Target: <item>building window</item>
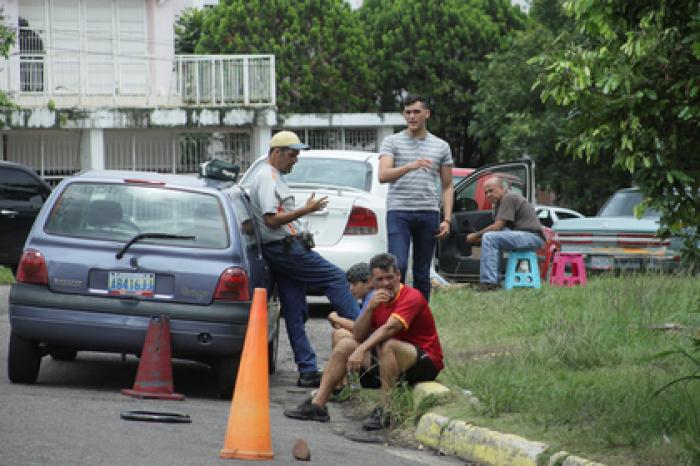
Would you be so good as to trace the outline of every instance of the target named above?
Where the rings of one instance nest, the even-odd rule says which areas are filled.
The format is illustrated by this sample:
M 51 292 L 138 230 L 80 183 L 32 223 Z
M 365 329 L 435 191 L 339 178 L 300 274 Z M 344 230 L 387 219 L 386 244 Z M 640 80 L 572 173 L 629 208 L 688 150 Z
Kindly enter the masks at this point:
M 44 58 L 45 54 L 43 37 L 45 33 L 43 30 L 30 27 L 29 23 L 24 17 L 19 17 L 18 20 L 19 29 L 18 40 L 20 59 L 20 88 L 22 92 L 36 92 L 40 93 L 44 91 Z
M 373 152 L 378 150 L 377 143 L 377 132 L 376 128 L 341 128 L 315 129 L 294 128 L 290 129 L 297 134 L 302 142 L 310 145 L 311 149 L 330 149 L 353 150 Z M 279 131 L 280 130 L 276 130 L 272 133 Z

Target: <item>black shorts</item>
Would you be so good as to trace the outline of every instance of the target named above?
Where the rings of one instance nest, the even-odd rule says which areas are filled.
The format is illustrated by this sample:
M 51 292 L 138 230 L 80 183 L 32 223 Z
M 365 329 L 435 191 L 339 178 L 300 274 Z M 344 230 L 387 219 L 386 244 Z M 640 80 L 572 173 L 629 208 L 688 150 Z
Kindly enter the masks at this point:
M 420 348 L 416 346 L 417 354 L 417 359 L 414 364 L 401 374 L 400 379 L 405 381 L 411 385 L 421 382 L 434 381 L 438 375 L 439 371 L 426 353 Z M 379 370 L 379 365 L 376 351 L 373 347 L 371 354 L 370 367 L 362 371 L 360 375 L 360 385 L 364 388 L 380 388 L 381 384 Z

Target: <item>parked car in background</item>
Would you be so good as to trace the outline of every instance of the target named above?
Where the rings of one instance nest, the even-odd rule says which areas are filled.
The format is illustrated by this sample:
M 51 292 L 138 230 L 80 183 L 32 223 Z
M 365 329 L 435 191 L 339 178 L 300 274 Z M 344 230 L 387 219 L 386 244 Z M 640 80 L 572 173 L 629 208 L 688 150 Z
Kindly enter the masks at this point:
M 116 171 L 91 171 L 64 180 L 58 185 L 41 210 L 28 237 L 9 299 L 10 341 L 8 357 L 8 372 L 11 382 L 34 383 L 38 377 L 42 356 L 49 353 L 54 359 L 71 360 L 82 350 L 118 353 L 140 354 L 151 316 L 169 315 L 173 357 L 197 360 L 210 365 L 218 371 L 218 392 L 225 397 L 231 396 L 248 321 L 254 288 L 271 288 L 271 277 L 261 251 L 258 231 L 251 220 L 247 197 L 238 185 L 229 182 L 178 175 Z M 279 307 L 271 299 L 268 316 L 269 361 L 271 372 L 275 367 L 279 326 Z
M 452 171 L 453 179 L 453 185 L 457 185 L 461 180 L 475 171 L 475 169 L 471 168 L 467 168 L 453 167 Z
M 19 164 L 0 160 L 0 265 L 10 268 L 15 275 L 24 243 L 35 218 L 52 190 L 33 170 Z
M 485 182 L 490 176 L 497 175 L 506 183 L 506 187 L 523 195 L 532 204 L 535 196 L 534 181 L 534 165 L 531 159 L 521 159 L 510 162 L 488 165 L 476 170 L 455 185 L 455 199 L 452 220 L 452 231 L 449 237 L 438 242 L 436 268 L 442 277 L 452 281 L 479 282 L 481 245 L 472 245 L 466 242 L 466 233 L 481 230 L 495 221 L 493 207 L 485 195 L 483 187 Z M 555 233 L 549 228 L 545 228 L 546 243 L 537 253 L 541 277 L 545 276 L 554 253 L 559 249 Z M 501 272 L 505 267 L 505 261 L 501 261 Z
M 292 170 L 285 178 L 295 198 L 296 207 L 301 207 L 313 192 L 317 197 L 328 196 L 328 206 L 322 210 L 303 217 L 301 221 L 314 236 L 316 251 L 327 260 L 344 270 L 360 261 L 369 261 L 375 254 L 387 252 L 386 212 L 386 198 L 389 186 L 378 182 L 378 153 L 336 150 L 312 150 L 301 152 Z M 259 158 L 242 176 L 240 183 L 245 189 L 255 175 L 266 163 L 266 155 Z
M 584 215 L 574 210 L 565 208 L 564 207 L 543 205 L 536 205 L 536 212 L 540 222 L 543 226 L 551 228 L 554 224 L 560 220 L 585 217 Z
M 608 199 L 595 217 L 588 217 L 580 219 L 562 220 L 555 224 L 554 228 L 560 239 L 562 251 L 579 253 L 583 255 L 587 269 L 603 271 L 620 270 L 657 270 L 668 271 L 677 269 L 680 264 L 680 254 L 681 242 L 680 238 L 660 239 L 656 233 L 659 227 L 659 213 L 648 208 L 641 219 L 634 216 L 634 209 L 643 199 L 642 193 L 636 188 L 625 188 L 617 191 Z

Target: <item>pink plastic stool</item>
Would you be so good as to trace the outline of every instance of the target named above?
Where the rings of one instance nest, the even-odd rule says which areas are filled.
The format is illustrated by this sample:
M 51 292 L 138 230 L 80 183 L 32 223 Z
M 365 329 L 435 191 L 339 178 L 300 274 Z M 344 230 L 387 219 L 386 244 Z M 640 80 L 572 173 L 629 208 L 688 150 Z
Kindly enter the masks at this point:
M 556 252 L 554 258 L 549 279 L 549 283 L 553 285 L 571 287 L 577 285 L 586 286 L 586 270 L 582 255 L 578 253 L 570 253 Z M 571 264 L 571 274 L 566 274 L 566 265 Z

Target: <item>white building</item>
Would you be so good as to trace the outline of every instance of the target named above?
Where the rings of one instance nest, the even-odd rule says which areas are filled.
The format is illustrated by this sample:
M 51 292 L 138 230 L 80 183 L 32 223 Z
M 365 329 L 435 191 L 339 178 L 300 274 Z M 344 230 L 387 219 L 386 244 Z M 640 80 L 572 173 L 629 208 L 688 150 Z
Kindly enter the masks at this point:
M 51 181 L 86 168 L 133 169 L 168 172 L 192 173 L 206 158 L 215 157 L 237 162 L 245 169 L 253 159 L 264 152 L 273 131 L 283 127 L 297 130 L 304 139 L 315 148 L 344 148 L 377 150 L 382 139 L 404 123 L 400 114 L 279 115 L 276 109 L 275 81 L 275 57 L 271 55 L 175 55 L 173 26 L 176 16 L 186 7 L 200 3 L 204 6 L 213 1 L 173 0 L 2 0 L 8 24 L 17 26 L 17 42 L 8 60 L 0 60 L 0 89 L 8 93 L 20 110 L 0 112 L 0 159 L 16 161 L 32 167 Z

